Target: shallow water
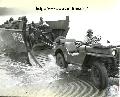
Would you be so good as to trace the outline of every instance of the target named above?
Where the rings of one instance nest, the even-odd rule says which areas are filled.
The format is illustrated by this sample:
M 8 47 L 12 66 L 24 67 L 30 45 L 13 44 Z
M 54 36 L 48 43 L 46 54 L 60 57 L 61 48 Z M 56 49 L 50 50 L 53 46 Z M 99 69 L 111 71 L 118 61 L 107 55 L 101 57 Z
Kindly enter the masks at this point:
M 108 97 L 106 96 L 110 97 L 114 96 L 114 97 L 118 95 L 118 87 L 119 83 L 118 79 L 114 80 L 111 78 L 109 82 L 109 85 L 107 89 L 103 91 L 100 91 L 94 87 L 90 81 L 91 81 L 90 76 L 89 74 L 83 74 L 80 72 L 80 68 L 71 64 L 69 64 L 68 71 L 67 73 L 65 69 L 62 69 L 56 65 L 55 61 L 55 57 L 52 55 L 52 51 L 50 50 L 45 50 L 43 51 L 38 51 L 34 52 L 34 54 L 37 59 L 42 67 L 41 69 L 39 66 L 39 65 L 28 66 L 30 65 L 26 63 L 26 54 L 1 54 L 0 57 L 0 95 L 4 96 L 8 95 L 21 96 L 25 96 L 52 97 Z

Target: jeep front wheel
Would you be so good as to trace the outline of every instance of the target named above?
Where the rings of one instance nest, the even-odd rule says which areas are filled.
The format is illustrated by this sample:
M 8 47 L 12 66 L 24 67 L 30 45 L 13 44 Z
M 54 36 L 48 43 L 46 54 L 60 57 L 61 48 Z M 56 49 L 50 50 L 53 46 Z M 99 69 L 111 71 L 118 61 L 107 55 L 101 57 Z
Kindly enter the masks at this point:
M 67 62 L 66 62 L 63 54 L 61 53 L 57 53 L 56 56 L 56 61 L 57 65 L 61 67 L 62 68 L 67 68 L 68 66 Z
M 94 62 L 93 66 L 92 64 L 91 72 L 91 76 L 93 83 L 97 88 L 101 90 L 106 88 L 108 84 L 108 78 L 107 71 L 103 63 L 99 62 Z

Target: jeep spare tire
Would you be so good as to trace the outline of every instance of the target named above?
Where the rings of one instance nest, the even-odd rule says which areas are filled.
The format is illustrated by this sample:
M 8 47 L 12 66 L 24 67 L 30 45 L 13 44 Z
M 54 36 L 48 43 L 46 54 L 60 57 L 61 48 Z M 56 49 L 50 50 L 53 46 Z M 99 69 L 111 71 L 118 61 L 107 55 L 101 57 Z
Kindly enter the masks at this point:
M 68 66 L 67 62 L 66 62 L 63 54 L 61 53 L 57 53 L 56 56 L 56 61 L 57 65 L 61 67 L 62 68 L 67 68 Z
M 94 62 L 94 64 L 92 66 L 91 71 L 91 75 L 92 81 L 96 88 L 99 88 L 97 89 L 102 90 L 106 88 L 108 84 L 108 76 L 107 71 L 103 63 L 99 62 Z

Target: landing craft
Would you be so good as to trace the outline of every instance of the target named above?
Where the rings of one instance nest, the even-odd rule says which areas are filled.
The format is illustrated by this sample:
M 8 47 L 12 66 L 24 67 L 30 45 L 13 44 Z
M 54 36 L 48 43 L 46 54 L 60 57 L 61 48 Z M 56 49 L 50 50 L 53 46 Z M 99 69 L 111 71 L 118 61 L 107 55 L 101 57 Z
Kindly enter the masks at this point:
M 39 64 L 35 58 L 32 52 L 32 51 L 36 46 L 40 46 L 41 49 L 50 48 L 54 47 L 53 46 L 53 44 L 56 38 L 60 36 L 66 37 L 67 33 L 69 29 L 69 16 L 66 16 L 66 20 L 50 21 L 46 21 L 46 22 L 49 26 L 50 27 L 44 26 L 46 25 L 41 26 L 37 23 L 33 24 L 36 26 L 32 30 L 33 35 L 30 35 L 30 27 L 32 23 L 31 24 L 27 24 L 27 20 L 26 16 L 22 16 L 24 17 L 19 17 L 19 19 L 17 20 L 15 20 L 11 23 L 5 23 L 0 26 L 1 27 L 0 30 L 1 41 L 0 41 L 1 46 L 0 47 L 2 52 L 11 53 L 11 52 L 22 53 L 26 53 L 28 57 L 28 64 L 29 62 L 31 66 L 32 65 L 31 60 L 34 60 L 34 63 Z M 31 37 L 32 36 L 34 37 Z

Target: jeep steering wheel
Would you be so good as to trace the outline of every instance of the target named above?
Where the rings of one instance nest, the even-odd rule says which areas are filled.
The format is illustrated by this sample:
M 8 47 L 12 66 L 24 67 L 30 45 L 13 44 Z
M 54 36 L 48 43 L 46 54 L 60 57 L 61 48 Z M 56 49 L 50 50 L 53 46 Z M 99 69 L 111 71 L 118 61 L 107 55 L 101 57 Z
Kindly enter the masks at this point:
M 76 41 L 75 44 L 77 48 L 78 48 L 83 45 L 83 42 L 81 41 Z

